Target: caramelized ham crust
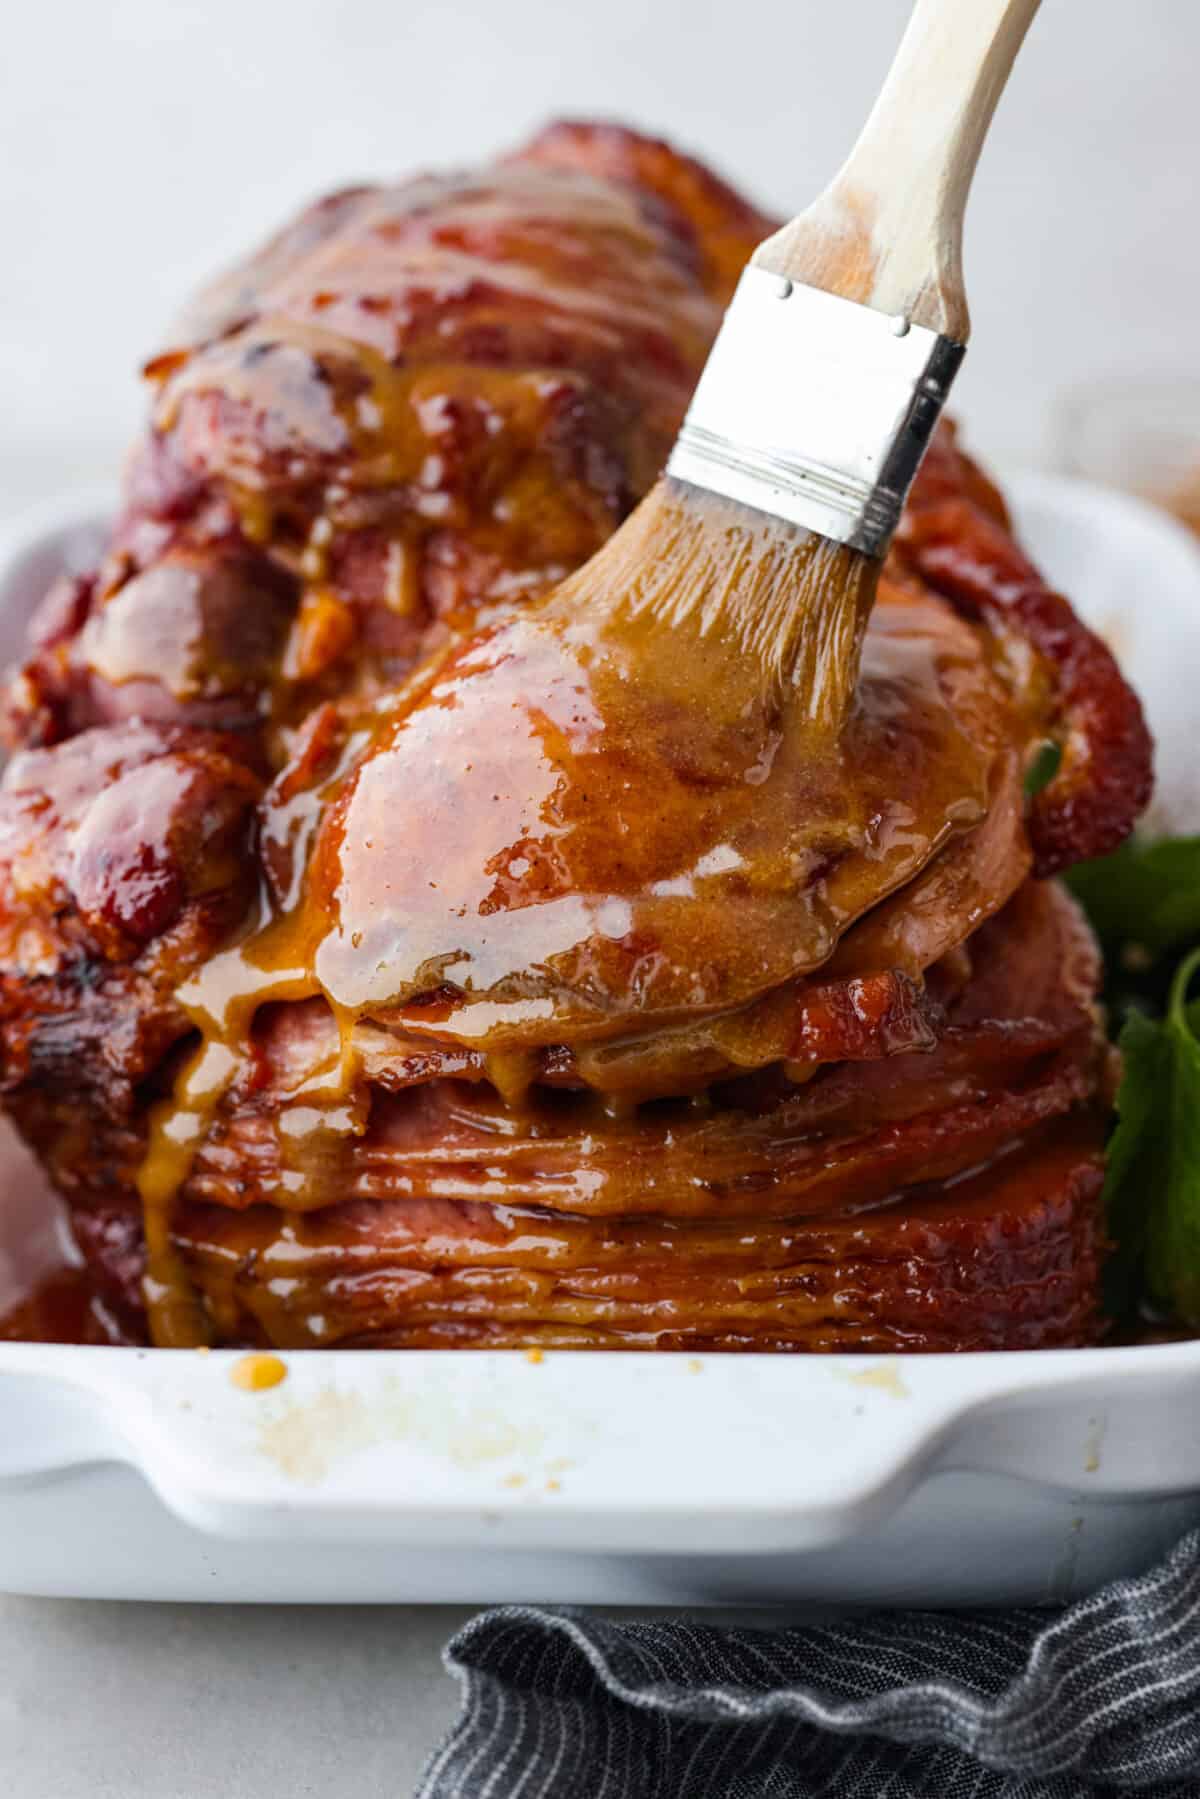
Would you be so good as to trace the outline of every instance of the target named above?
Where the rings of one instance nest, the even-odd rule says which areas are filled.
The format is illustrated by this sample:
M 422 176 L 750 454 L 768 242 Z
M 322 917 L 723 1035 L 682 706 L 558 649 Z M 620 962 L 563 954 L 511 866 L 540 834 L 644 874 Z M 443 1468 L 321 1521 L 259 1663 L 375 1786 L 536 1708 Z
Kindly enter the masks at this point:
M 153 411 L 102 566 L 48 594 L 6 698 L 14 756 L 0 790 L 0 1080 L 7 1107 L 67 1198 L 104 1312 L 132 1341 L 948 1350 L 1084 1342 L 1095 1337 L 1105 1060 L 1094 1015 L 1099 969 L 1086 925 L 1046 874 L 1119 841 L 1148 795 L 1151 751 L 1139 708 L 1108 654 L 1015 546 L 1000 498 L 943 429 L 920 475 L 869 613 L 777 618 L 778 643 L 734 642 L 712 595 L 778 591 L 824 552 L 730 516 L 723 566 L 700 575 L 694 618 L 655 597 L 655 571 L 686 549 L 687 514 L 667 490 L 651 540 L 629 535 L 627 605 L 601 614 L 585 569 L 659 473 L 742 263 L 771 223 L 689 158 L 618 128 L 570 124 L 483 171 L 348 191 L 316 205 L 198 300 L 149 369 Z M 1061 747 L 1059 772 L 1030 800 L 1024 779 L 1046 740 Z M 826 666 L 844 672 L 845 705 L 805 711 Z
M 279 1008 L 265 1022 L 258 1089 L 226 1104 L 202 1146 L 174 1209 L 174 1238 L 224 1340 L 317 1346 L 349 1341 L 415 1346 L 540 1343 L 783 1348 L 963 1348 L 1088 1341 L 1099 1328 L 1095 1277 L 1103 1242 L 1097 1209 L 1105 1125 L 1096 1097 L 1104 1057 L 1091 998 L 1098 972 L 1094 944 L 1073 902 L 1054 885 L 1032 884 L 972 942 L 980 968 L 947 1006 L 938 1047 L 860 1065 L 834 1064 L 799 1088 L 775 1074 L 717 1090 L 703 1109 L 681 1101 L 611 1120 L 586 1092 L 547 1092 L 514 1116 L 489 1086 L 435 1075 L 396 1094 L 377 1089 L 359 1131 L 296 1134 L 290 1127 L 309 1063 L 288 1035 L 292 1015 Z M 107 1131 L 104 1154 L 81 1166 L 43 1104 L 23 1115 L 75 1209 L 77 1231 L 110 1307 L 133 1326 L 140 1298 L 139 1212 L 128 1179 L 145 1147 L 127 1128 Z

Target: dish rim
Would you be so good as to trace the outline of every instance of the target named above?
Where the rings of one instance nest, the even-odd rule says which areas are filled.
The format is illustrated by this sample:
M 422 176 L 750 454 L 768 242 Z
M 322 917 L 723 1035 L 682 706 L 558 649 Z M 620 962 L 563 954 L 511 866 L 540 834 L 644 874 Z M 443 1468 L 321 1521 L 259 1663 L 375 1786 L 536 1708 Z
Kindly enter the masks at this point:
M 891 1511 L 934 1468 L 1007 1472 L 1051 1486 L 1113 1497 L 1176 1493 L 1200 1487 L 1200 1437 L 1168 1454 L 1149 1430 L 1200 1378 L 1200 1338 L 1145 1344 L 1021 1351 L 695 1355 L 636 1350 L 547 1350 L 525 1378 L 512 1377 L 529 1352 L 482 1349 L 428 1350 L 331 1349 L 282 1352 L 288 1378 L 271 1393 L 245 1394 L 228 1377 L 241 1353 L 0 1342 L 0 1416 L 8 1415 L 8 1447 L 0 1451 L 0 1490 L 116 1459 L 138 1467 L 174 1512 L 205 1531 L 234 1536 L 404 1533 L 410 1540 L 477 1541 L 481 1517 L 517 1547 L 612 1545 L 666 1551 L 681 1530 L 692 1549 L 727 1549 L 730 1520 L 756 1520 L 756 1546 L 789 1549 L 838 1541 Z M 70 529 L 99 522 L 114 502 L 115 488 L 92 484 L 0 518 L 0 590 L 21 563 Z M 358 1444 L 315 1476 L 293 1457 L 292 1472 L 263 1448 L 307 1407 L 342 1407 L 365 1406 Z M 610 1411 L 626 1404 L 644 1425 L 658 1417 L 651 1475 L 630 1485 L 630 1443 L 614 1439 L 583 1459 L 546 1450 L 578 1433 L 578 1408 L 597 1407 L 602 1394 Z M 1066 493 L 1159 532 L 1167 555 L 1200 558 L 1185 529 L 1144 502 L 1064 477 L 1016 476 L 1005 492 Z M 711 1439 L 714 1417 L 724 1413 L 723 1432 L 740 1418 L 756 1421 L 764 1437 L 718 1491 L 686 1492 L 691 1437 Z M 430 1425 L 423 1391 L 442 1395 L 451 1411 L 488 1402 L 515 1433 L 513 1450 L 472 1459 Z M 771 1425 L 778 1406 L 801 1407 L 808 1457 Z M 536 1451 L 519 1441 L 533 1394 L 544 1416 Z M 1101 1459 L 1089 1435 L 1103 1416 L 1115 1453 Z M 558 1485 L 544 1470 L 558 1459 L 573 1467 Z M 1005 1437 L 1013 1419 L 1024 1420 L 1025 1445 Z M 1039 1418 L 1056 1421 L 1036 1442 L 1029 1428 Z

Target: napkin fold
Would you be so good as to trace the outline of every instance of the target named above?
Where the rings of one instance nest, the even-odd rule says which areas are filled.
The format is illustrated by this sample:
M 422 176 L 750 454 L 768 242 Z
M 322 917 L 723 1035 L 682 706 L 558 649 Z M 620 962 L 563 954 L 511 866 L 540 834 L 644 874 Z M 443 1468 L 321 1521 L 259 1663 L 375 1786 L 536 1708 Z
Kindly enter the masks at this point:
M 1157 1799 L 1196 1799 L 1200 1792 L 1200 1531 L 1195 1531 L 1149 1574 L 1116 1583 L 1066 1610 L 865 1613 L 830 1624 L 751 1629 L 698 1621 L 614 1622 L 573 1609 L 509 1606 L 483 1611 L 451 1639 L 443 1659 L 464 1686 L 462 1714 L 426 1770 L 416 1799 L 817 1799 L 1090 1799 L 1094 1795 L 1137 1791 Z

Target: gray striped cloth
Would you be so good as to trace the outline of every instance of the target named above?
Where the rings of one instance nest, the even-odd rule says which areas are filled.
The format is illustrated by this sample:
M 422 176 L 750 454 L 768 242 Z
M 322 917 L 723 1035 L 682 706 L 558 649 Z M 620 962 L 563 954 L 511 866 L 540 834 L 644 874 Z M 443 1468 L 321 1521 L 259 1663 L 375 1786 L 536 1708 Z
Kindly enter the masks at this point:
M 465 1689 L 462 1715 L 425 1773 L 416 1799 L 824 1799 L 1075 1799 L 1134 1791 L 1160 1799 L 1200 1796 L 1200 1531 L 1189 1534 L 1152 1573 L 1115 1584 L 1064 1612 L 876 1613 L 826 1625 L 756 1630 L 689 1621 L 615 1623 L 569 1610 L 513 1606 L 482 1612 L 449 1643 L 444 1658 Z

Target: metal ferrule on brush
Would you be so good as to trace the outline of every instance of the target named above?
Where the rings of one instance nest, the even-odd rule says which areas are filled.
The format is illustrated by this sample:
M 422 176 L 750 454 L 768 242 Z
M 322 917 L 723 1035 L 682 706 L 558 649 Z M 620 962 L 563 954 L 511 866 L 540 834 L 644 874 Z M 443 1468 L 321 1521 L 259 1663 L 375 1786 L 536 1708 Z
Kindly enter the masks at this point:
M 922 326 L 751 266 L 741 277 L 666 468 L 670 475 L 774 515 L 876 557 L 885 554 L 901 508 L 965 350 L 963 346 Z

